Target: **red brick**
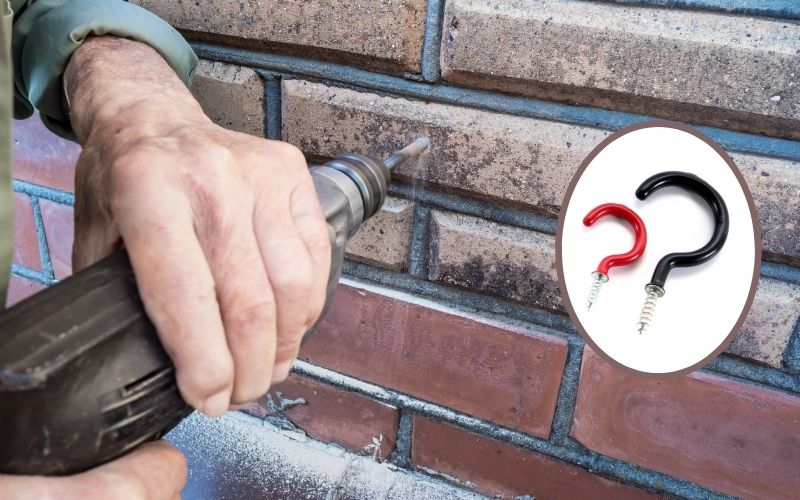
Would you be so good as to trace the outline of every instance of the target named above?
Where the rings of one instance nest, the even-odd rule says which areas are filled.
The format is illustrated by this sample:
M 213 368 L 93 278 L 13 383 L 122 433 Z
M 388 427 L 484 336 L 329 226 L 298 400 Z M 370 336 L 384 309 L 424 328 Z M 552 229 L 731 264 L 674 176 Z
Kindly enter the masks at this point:
M 13 262 L 35 270 L 42 270 L 39 250 L 39 246 L 35 222 L 30 198 L 24 194 L 15 193 L 13 197 L 14 201 L 14 245 Z
M 40 202 L 45 232 L 55 277 L 60 280 L 72 275 L 72 251 L 74 236 L 74 220 L 72 207 L 42 199 Z
M 15 274 L 10 277 L 6 300 L 6 307 L 10 307 L 46 288 L 44 285 L 20 277 Z
M 593 474 L 578 467 L 544 455 L 532 453 L 499 441 L 467 432 L 458 428 L 415 415 L 413 426 L 412 462 L 415 468 L 446 475 L 458 479 L 484 494 L 505 498 L 527 495 L 537 498 L 558 499 L 590 498 L 595 499 L 615 499 L 654 498 L 652 494 Z
M 311 437 L 326 442 L 335 442 L 355 453 L 362 452 L 365 447 L 373 443 L 373 439 L 382 436 L 380 457 L 386 459 L 395 447 L 397 427 L 399 423 L 399 411 L 395 407 L 294 374 L 292 374 L 286 381 L 273 387 L 268 394 L 251 405 L 246 412 L 263 418 L 273 413 L 267 402 L 267 398 L 271 397 L 274 404 L 280 406 L 282 401 L 296 400 L 302 398 L 306 403 L 291 405 L 279 412 Z
M 567 352 L 567 344 L 565 340 L 471 317 L 409 302 L 413 297 L 393 297 L 348 286 L 340 286 L 328 315 L 300 352 L 300 357 L 317 364 L 488 420 L 541 437 L 549 436 L 561 375 Z
M 74 170 L 81 148 L 75 143 L 62 139 L 48 131 L 36 115 L 28 119 L 20 121 L 14 121 L 13 132 L 14 143 L 13 148 L 14 163 L 13 170 L 13 178 L 74 193 Z
M 584 351 L 579 388 L 571 435 L 584 446 L 627 462 L 638 464 L 736 496 L 759 498 L 786 498 L 796 495 L 800 487 L 800 399 L 784 393 L 700 372 L 684 376 L 665 378 L 645 377 L 611 366 L 587 347 Z

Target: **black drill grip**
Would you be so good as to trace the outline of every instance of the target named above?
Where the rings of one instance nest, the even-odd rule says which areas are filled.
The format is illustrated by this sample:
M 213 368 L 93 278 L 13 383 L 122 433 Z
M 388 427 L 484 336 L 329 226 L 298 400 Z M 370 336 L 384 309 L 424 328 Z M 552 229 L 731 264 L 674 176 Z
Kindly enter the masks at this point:
M 0 473 L 58 475 L 80 472 L 114 459 L 143 442 L 159 438 L 192 411 L 178 393 L 173 367 L 141 302 L 127 254 L 121 250 L 0 314 L 0 333 L 4 342 L 0 354 L 0 468 Z

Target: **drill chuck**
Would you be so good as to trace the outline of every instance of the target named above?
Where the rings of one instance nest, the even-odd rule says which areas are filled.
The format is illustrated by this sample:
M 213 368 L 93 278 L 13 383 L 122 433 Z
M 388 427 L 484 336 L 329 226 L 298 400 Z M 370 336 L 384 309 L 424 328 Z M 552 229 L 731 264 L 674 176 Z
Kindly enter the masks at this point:
M 0 354 L 0 448 L 0 473 L 44 475 L 60 475 L 81 472 L 118 457 L 144 442 L 160 438 L 193 410 L 180 397 L 175 378 L 174 368 L 144 310 L 127 254 L 121 250 L 0 314 L 0 330 L 5 338 Z M 364 221 L 376 213 L 385 200 L 390 179 L 390 168 L 410 160 L 427 150 L 427 140 L 419 140 L 383 161 L 359 154 L 348 154 L 310 170 L 327 221 L 332 250 L 332 265 L 328 288 L 328 304 L 339 280 L 346 243 Z

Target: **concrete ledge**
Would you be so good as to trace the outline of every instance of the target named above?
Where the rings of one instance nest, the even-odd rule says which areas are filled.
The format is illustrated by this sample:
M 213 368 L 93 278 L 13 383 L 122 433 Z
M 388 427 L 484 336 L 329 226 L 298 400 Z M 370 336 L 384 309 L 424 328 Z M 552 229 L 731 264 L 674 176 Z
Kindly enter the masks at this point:
M 313 441 L 301 433 L 282 431 L 256 418 L 237 413 L 230 413 L 217 419 L 208 419 L 196 413 L 186 419 L 166 436 L 167 440 L 180 449 L 187 458 L 190 470 L 189 478 L 181 496 L 184 500 L 201 499 L 206 500 L 219 499 L 268 498 L 282 499 L 331 498 L 400 500 L 404 499 L 437 500 L 453 499 L 478 500 L 484 497 L 433 479 L 364 457 L 345 452 L 342 448 Z

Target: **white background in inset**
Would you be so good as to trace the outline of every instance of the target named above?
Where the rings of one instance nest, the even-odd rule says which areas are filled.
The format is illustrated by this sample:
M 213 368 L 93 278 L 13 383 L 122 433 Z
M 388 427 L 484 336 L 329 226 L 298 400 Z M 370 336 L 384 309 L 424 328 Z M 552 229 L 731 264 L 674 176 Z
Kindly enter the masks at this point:
M 594 158 L 577 183 L 566 212 L 562 238 L 562 265 L 569 299 L 582 326 L 600 349 L 617 362 L 639 371 L 654 373 L 668 373 L 687 368 L 701 361 L 717 349 L 733 329 L 744 307 L 750 290 L 755 261 L 753 222 L 745 196 L 737 179 L 723 158 L 702 140 L 684 131 L 663 127 L 650 127 L 628 133 L 609 144 Z M 657 263 L 666 253 L 692 251 L 706 244 L 714 230 L 711 210 L 699 196 L 677 187 L 661 188 L 644 201 L 636 199 L 635 191 L 646 178 L 663 171 L 683 171 L 697 175 L 714 187 L 726 202 L 730 218 L 730 230 L 724 247 L 712 260 L 699 266 L 672 269 L 665 285 L 666 294 L 658 300 L 653 320 L 644 335 L 638 335 L 637 323 L 646 295 L 645 288 Z M 648 240 L 644 255 L 632 265 L 612 268 L 591 310 L 587 312 L 586 301 L 592 281 L 591 274 L 604 256 L 627 252 L 633 245 L 633 231 L 627 223 L 612 216 L 605 216 L 587 228 L 581 221 L 589 211 L 603 203 L 620 203 L 636 211 L 647 226 Z

